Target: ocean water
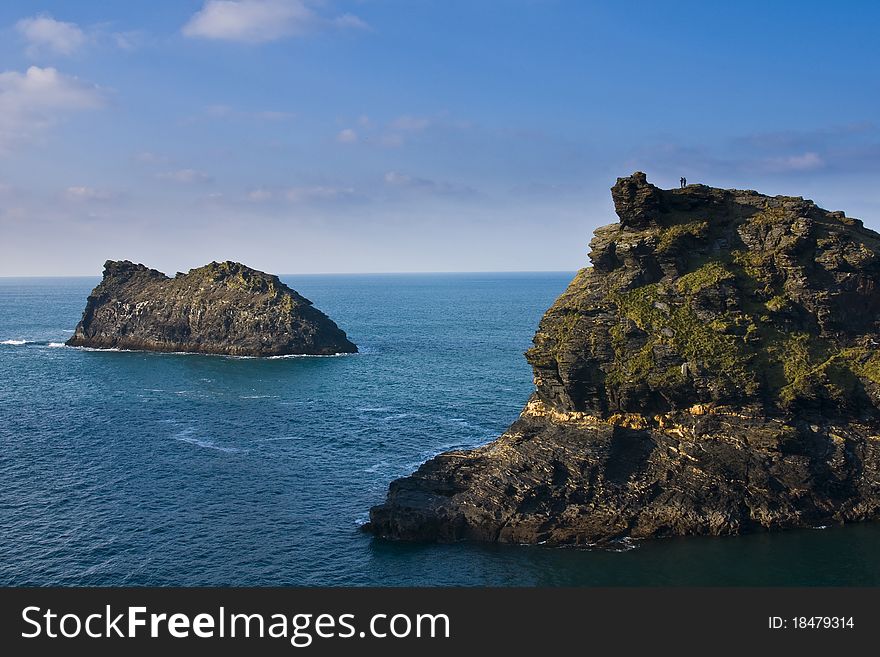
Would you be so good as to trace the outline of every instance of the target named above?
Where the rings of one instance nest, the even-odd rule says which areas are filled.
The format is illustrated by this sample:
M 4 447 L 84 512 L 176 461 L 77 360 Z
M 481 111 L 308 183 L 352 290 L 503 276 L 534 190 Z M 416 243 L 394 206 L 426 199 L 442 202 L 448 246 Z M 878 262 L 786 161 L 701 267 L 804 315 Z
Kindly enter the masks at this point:
M 375 539 L 359 531 L 370 506 L 383 500 L 388 483 L 442 450 L 480 445 L 497 436 L 514 420 L 531 391 L 531 373 L 523 357 L 541 315 L 570 280 L 571 273 L 282 277 L 340 324 L 363 352 L 349 357 L 246 359 L 194 355 L 88 351 L 61 346 L 74 328 L 95 279 L 0 279 L 0 585 L 880 585 L 880 523 L 729 538 L 690 538 L 623 544 L 615 550 L 462 544 L 448 545 L 401 544 Z

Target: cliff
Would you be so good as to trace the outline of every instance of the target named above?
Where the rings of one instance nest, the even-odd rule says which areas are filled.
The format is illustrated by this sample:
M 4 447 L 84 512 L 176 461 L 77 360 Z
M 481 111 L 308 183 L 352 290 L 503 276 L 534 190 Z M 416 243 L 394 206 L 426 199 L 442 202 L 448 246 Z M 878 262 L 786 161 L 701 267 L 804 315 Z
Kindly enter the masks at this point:
M 320 355 L 357 352 L 357 348 L 334 322 L 314 307 L 310 301 L 280 282 L 277 276 L 267 274 L 233 262 L 212 263 L 171 278 L 155 270 L 127 261 L 106 261 L 103 279 L 88 298 L 82 318 L 67 345 L 78 346 L 172 352 L 192 352 L 241 356 L 268 356 L 298 354 Z
M 518 543 L 593 544 L 617 539 L 693 534 L 715 535 L 876 519 L 880 508 L 880 235 L 840 212 L 827 212 L 808 200 L 694 185 L 674 190 L 659 190 L 640 173 L 618 180 L 611 191 L 620 222 L 597 229 L 590 245 L 592 266 L 580 271 L 541 321 L 527 358 L 534 371 L 535 391 L 518 420 L 498 439 L 480 449 L 443 453 L 391 485 L 385 503 L 372 509 L 368 530 L 388 538 L 448 541 L 467 539 Z

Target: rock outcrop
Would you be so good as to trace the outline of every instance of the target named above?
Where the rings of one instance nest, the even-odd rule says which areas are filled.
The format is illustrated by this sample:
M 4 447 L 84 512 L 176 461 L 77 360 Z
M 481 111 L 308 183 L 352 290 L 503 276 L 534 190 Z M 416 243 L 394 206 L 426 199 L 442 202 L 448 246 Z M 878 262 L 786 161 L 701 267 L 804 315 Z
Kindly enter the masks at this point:
M 190 352 L 239 356 L 322 355 L 357 352 L 357 348 L 339 327 L 308 300 L 281 282 L 279 278 L 233 262 L 213 263 L 170 278 L 158 271 L 127 261 L 107 261 L 104 266 L 103 281 L 91 292 L 81 321 L 67 344 L 73 346 L 172 352 Z
M 542 319 L 527 358 L 533 368 L 536 390 L 520 416 L 504 435 L 481 449 L 443 453 L 391 485 L 385 504 L 372 508 L 368 529 L 380 536 L 398 539 L 449 541 L 464 539 L 520 543 L 593 544 L 622 539 L 685 535 L 716 535 L 877 519 L 880 512 L 880 235 L 841 213 L 824 211 L 809 200 L 693 185 L 673 190 L 659 190 L 638 173 L 618 180 L 611 193 L 621 222 L 597 229 L 590 245 L 592 266 L 582 270 Z

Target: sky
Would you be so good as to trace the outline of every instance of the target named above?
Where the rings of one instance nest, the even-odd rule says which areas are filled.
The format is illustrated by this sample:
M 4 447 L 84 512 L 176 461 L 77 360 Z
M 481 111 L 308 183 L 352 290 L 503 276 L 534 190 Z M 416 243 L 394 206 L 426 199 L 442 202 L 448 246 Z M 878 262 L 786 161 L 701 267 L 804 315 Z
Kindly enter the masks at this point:
M 659 187 L 677 186 L 678 180 L 807 197 L 880 229 L 880 48 L 876 36 L 880 2 L 663 1 L 636 3 L 545 0 L 233 0 L 5 1 L 0 6 L 0 275 L 99 275 L 106 259 L 130 259 L 173 274 L 215 260 L 235 260 L 272 273 L 573 270 L 585 266 L 592 229 L 616 221 L 608 190 L 616 178 L 640 169 Z

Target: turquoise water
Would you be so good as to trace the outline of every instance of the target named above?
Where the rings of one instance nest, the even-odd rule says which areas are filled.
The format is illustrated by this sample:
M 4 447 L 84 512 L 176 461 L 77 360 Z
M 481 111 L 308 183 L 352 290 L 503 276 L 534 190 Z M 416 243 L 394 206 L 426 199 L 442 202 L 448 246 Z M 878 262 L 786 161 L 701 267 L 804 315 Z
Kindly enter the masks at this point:
M 501 433 L 516 417 L 531 390 L 531 373 L 523 357 L 540 317 L 572 276 L 568 273 L 281 277 L 338 322 L 362 350 L 359 355 L 325 358 L 239 359 L 211 356 L 89 351 L 58 346 L 71 334 L 95 279 L 0 279 L 0 585 L 134 585 L 880 585 L 880 524 L 729 538 L 676 539 L 621 546 L 620 551 L 460 544 L 443 546 L 398 544 L 375 539 L 358 531 L 371 505 L 381 502 L 390 479 L 407 474 L 439 450 L 483 444 Z

